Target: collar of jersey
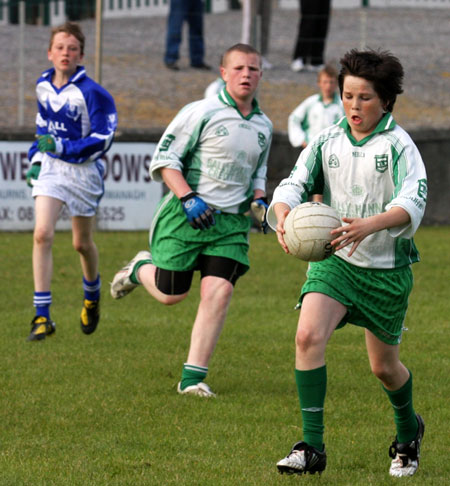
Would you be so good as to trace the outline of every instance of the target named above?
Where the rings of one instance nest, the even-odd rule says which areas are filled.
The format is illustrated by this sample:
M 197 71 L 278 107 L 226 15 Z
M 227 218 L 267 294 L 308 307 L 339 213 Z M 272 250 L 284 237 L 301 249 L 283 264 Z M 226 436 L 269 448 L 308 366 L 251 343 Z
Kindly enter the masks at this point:
M 223 103 L 228 105 L 234 108 L 239 113 L 241 117 L 247 120 L 251 119 L 253 115 L 258 114 L 262 114 L 257 101 L 255 97 L 252 101 L 252 111 L 246 116 L 242 115 L 242 114 L 238 108 L 236 103 L 224 87 L 219 94 L 219 98 Z
M 351 133 L 349 124 L 346 117 L 343 117 L 341 121 L 337 124 L 344 129 L 347 135 L 351 142 L 355 146 L 362 146 L 366 143 L 377 134 L 386 131 L 392 130 L 396 125 L 396 123 L 391 113 L 387 112 L 382 118 L 372 133 L 366 137 L 359 141 L 357 141 Z
M 60 89 L 63 89 L 67 84 L 74 83 L 78 81 L 86 76 L 86 71 L 84 67 L 82 66 L 77 66 L 77 68 L 75 72 L 69 79 L 68 83 Z M 51 82 L 51 80 L 55 71 L 56 70 L 52 67 L 42 73 L 42 78 L 45 78 Z

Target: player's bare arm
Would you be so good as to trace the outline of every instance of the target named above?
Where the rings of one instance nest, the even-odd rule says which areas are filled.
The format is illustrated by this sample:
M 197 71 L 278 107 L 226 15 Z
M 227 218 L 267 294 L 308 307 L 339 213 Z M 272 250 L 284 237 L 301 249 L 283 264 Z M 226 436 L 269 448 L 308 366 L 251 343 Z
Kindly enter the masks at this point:
M 161 168 L 161 175 L 165 183 L 170 190 L 179 198 L 180 198 L 189 193 L 193 191 L 192 190 L 186 181 L 183 175 L 179 170 L 175 169 L 165 168 Z
M 284 223 L 286 218 L 290 211 L 290 207 L 284 203 L 276 203 L 274 206 L 274 212 L 276 216 L 277 220 L 276 231 L 277 237 L 280 244 L 285 252 L 286 253 L 290 253 L 285 242 L 283 236 L 285 232 L 284 227 Z
M 348 256 L 352 255 L 362 241 L 369 235 L 382 230 L 404 225 L 410 222 L 410 216 L 402 207 L 393 207 L 388 211 L 380 214 L 365 218 L 342 218 L 342 221 L 349 224 L 337 228 L 331 231 L 331 235 L 343 233 L 330 243 L 336 247 L 336 252 L 349 244 L 353 244 Z

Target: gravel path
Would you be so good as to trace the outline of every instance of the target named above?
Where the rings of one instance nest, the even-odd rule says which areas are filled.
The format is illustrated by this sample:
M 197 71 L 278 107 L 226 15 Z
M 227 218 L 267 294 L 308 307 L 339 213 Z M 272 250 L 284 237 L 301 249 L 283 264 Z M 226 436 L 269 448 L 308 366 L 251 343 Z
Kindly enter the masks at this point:
M 373 48 L 389 49 L 401 59 L 405 69 L 404 94 L 400 97 L 394 112 L 397 119 L 405 128 L 450 128 L 450 46 L 449 39 L 450 9 L 345 9 L 334 10 L 331 19 L 326 52 L 327 60 L 335 62 L 349 49 L 362 46 L 361 23 L 367 13 L 366 34 L 366 45 Z M 189 68 L 186 37 L 183 42 L 180 72 L 175 73 L 166 69 L 162 61 L 166 28 L 166 18 L 106 19 L 104 25 L 102 83 L 115 97 L 119 112 L 119 125 L 122 130 L 131 129 L 143 130 L 164 127 L 184 104 L 202 97 L 206 85 L 217 76 L 218 71 L 200 72 Z M 308 73 L 293 73 L 289 67 L 298 24 L 298 11 L 275 9 L 273 13 L 270 51 L 267 57 L 274 65 L 273 69 L 264 73 L 260 94 L 260 105 L 272 120 L 276 130 L 285 131 L 288 115 L 303 98 L 315 91 L 316 75 Z M 7 25 L 0 28 L 1 57 L 0 70 L 2 85 L 0 96 L 0 126 L 13 128 L 17 125 L 18 83 L 17 49 L 19 36 L 18 26 Z M 25 33 L 25 127 L 33 127 L 35 112 L 34 84 L 40 72 L 49 66 L 46 56 L 49 28 L 40 26 L 27 26 Z M 241 11 L 205 15 L 206 62 L 217 67 L 221 53 L 227 48 L 240 40 L 241 26 Z M 85 65 L 90 75 L 94 76 L 95 21 L 89 20 L 81 22 L 87 38 Z

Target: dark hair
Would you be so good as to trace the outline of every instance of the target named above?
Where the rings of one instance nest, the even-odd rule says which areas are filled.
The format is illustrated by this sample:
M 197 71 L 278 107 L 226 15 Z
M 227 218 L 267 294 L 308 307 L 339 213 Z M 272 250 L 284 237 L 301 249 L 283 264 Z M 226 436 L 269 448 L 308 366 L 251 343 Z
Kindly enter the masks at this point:
M 237 43 L 226 50 L 222 56 L 220 64 L 222 66 L 224 66 L 229 55 L 231 53 L 235 51 L 241 52 L 247 54 L 255 54 L 259 56 L 261 59 L 261 55 L 258 50 L 253 47 L 250 45 L 242 43 Z
M 344 80 L 345 76 L 350 75 L 363 78 L 371 82 L 375 91 L 383 103 L 384 109 L 388 112 L 392 112 L 397 96 L 403 92 L 402 86 L 404 74 L 404 71 L 399 59 L 388 51 L 377 51 L 370 49 L 362 51 L 353 49 L 344 55 L 340 61 L 341 67 L 338 79 L 340 92 L 342 98 Z
M 81 55 L 84 55 L 85 37 L 80 27 L 77 23 L 67 21 L 63 24 L 52 29 L 51 34 L 49 45 L 49 50 L 51 49 L 55 35 L 62 32 L 69 35 L 73 35 L 80 43 L 80 47 Z

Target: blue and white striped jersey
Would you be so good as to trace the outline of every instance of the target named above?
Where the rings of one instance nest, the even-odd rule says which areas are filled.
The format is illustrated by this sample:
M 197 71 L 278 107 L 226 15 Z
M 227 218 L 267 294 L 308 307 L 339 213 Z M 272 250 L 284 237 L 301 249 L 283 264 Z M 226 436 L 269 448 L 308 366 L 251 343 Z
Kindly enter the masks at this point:
M 84 67 L 79 66 L 67 84 L 60 88 L 55 87 L 52 83 L 54 68 L 44 71 L 37 82 L 36 88 L 38 111 L 36 118 L 37 136 L 51 134 L 56 138 L 57 153 L 48 153 L 47 155 L 69 163 L 78 164 L 97 160 L 110 148 L 117 125 L 117 112 L 113 98 L 104 88 L 87 76 Z M 37 140 L 32 145 L 28 154 L 29 160 L 33 163 L 41 161 L 44 154 L 40 153 L 37 147 Z

